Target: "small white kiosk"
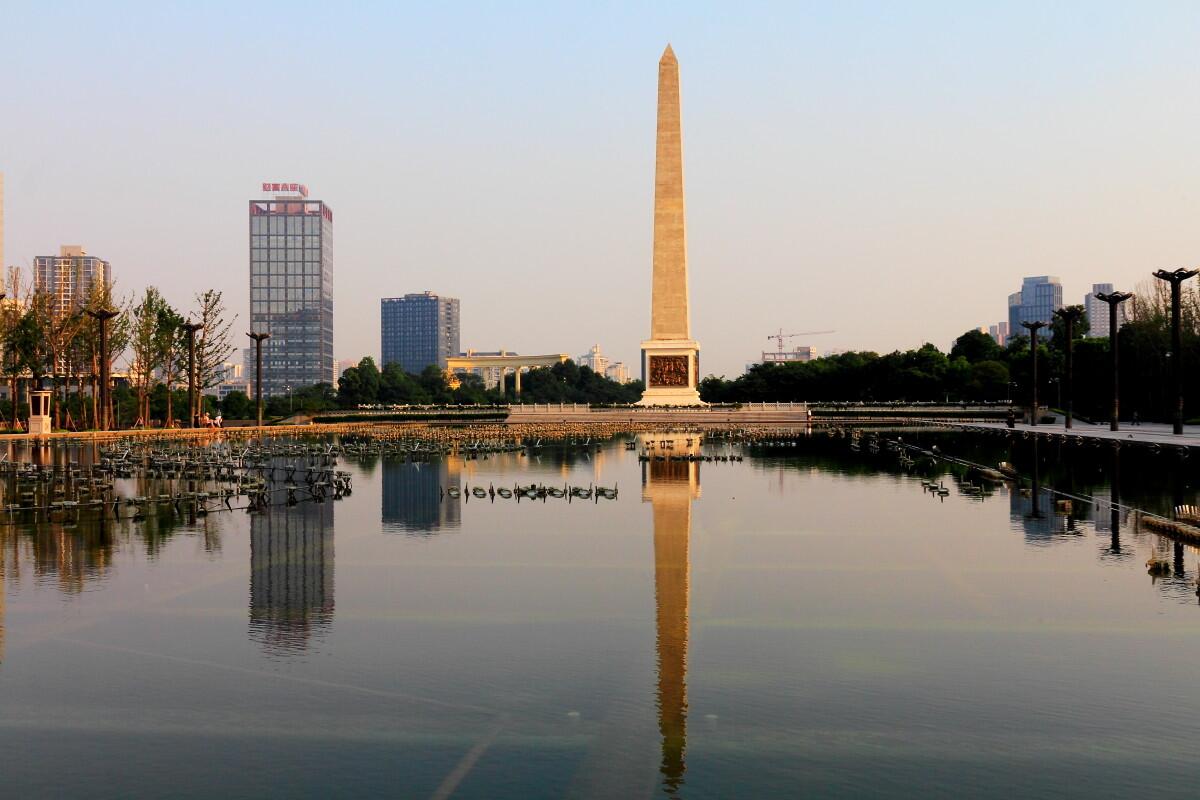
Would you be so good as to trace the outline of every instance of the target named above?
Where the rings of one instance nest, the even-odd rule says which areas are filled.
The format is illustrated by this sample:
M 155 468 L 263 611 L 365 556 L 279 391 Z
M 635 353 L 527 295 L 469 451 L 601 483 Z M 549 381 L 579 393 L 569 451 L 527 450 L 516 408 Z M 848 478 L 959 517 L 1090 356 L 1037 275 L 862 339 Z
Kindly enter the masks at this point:
M 32 435 L 45 435 L 52 432 L 50 413 L 50 390 L 32 390 L 30 394 L 30 411 L 28 427 L 28 433 Z

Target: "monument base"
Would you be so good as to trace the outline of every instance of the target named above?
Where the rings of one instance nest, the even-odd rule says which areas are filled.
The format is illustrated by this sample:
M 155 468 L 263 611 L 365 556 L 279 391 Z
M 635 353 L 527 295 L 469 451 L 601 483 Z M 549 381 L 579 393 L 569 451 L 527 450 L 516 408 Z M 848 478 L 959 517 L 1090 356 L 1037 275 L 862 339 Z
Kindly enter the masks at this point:
M 693 340 L 648 340 L 642 342 L 642 373 L 646 386 L 642 397 L 637 404 L 643 406 L 704 406 L 698 391 L 699 355 L 699 345 Z

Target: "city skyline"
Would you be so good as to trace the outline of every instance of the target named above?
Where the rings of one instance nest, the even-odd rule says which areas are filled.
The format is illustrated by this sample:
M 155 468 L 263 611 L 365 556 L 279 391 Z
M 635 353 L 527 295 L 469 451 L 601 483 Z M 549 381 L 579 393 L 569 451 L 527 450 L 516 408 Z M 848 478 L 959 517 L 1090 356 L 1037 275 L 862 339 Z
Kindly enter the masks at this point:
M 248 328 L 241 203 L 262 181 L 282 174 L 315 186 L 339 214 L 336 357 L 355 358 L 376 352 L 378 299 L 435 286 L 470 306 L 463 343 L 503 342 L 517 352 L 580 351 L 602 340 L 615 358 L 635 364 L 638 339 L 648 327 L 654 82 L 647 70 L 668 40 L 689 66 L 684 81 L 694 337 L 705 342 L 704 373 L 737 375 L 774 328 L 838 328 L 822 349 L 901 350 L 928 341 L 943 346 L 997 312 L 995 301 L 1022 275 L 1060 274 L 1067 297 L 1081 297 L 1098 276 L 1135 291 L 1151 269 L 1191 264 L 1196 199 L 1187 191 L 1200 166 L 1169 154 L 1186 151 L 1198 118 L 1184 98 L 1200 63 L 1185 41 L 1196 11 L 1179 6 L 1152 18 L 1113 6 L 1096 7 L 1082 33 L 1071 10 L 1017 6 L 948 17 L 933 10 L 801 10 L 763 5 L 707 22 L 677 6 L 584 12 L 563 9 L 483 11 L 465 29 L 451 10 L 322 10 L 278 29 L 296 51 L 331 51 L 311 79 L 262 102 L 241 69 L 261 57 L 264 20 L 280 21 L 269 5 L 237 10 L 237 24 L 206 10 L 144 16 L 145 36 L 120 27 L 111 13 L 84 8 L 67 11 L 12 9 L 13 28 L 25 33 L 0 55 L 7 78 L 4 109 L 14 119 L 40 119 L 66 104 L 89 119 L 88 126 L 16 126 L 7 132 L 0 163 L 5 175 L 6 259 L 24 267 L 62 242 L 81 241 L 113 263 L 123 293 L 153 282 L 178 303 L 214 283 Z M 65 52 L 103 51 L 83 75 L 74 55 L 28 69 L 51 39 Z M 536 325 L 519 313 L 532 291 L 555 299 L 538 308 Z M 307 109 L 288 137 L 278 137 L 278 120 L 291 107 Z M 196 60 L 216 46 L 227 56 L 195 71 Z M 451 41 L 464 56 L 451 66 L 440 53 Z M 849 274 L 868 275 L 867 286 L 845 291 Z

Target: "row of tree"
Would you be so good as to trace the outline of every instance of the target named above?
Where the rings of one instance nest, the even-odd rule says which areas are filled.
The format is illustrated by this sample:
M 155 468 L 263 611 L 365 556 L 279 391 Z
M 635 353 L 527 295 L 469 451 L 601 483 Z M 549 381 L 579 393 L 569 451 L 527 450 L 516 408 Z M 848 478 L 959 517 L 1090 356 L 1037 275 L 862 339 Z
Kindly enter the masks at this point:
M 974 329 L 958 337 L 948 354 L 928 343 L 918 349 L 881 355 L 873 352 L 853 352 L 779 365 L 756 365 L 735 380 L 709 376 L 700 383 L 701 399 L 710 402 L 815 401 L 922 402 L 1030 401 L 1033 387 L 1029 337 L 1015 335 L 1003 347 L 986 334 Z M 1173 406 L 1170 357 L 1170 297 L 1166 285 L 1156 282 L 1142 286 L 1127 304 L 1127 319 L 1116 338 L 1121 369 L 1121 411 L 1144 419 L 1169 420 Z M 1090 326 L 1085 315 L 1074 327 L 1074 396 L 1076 413 L 1085 418 L 1107 420 L 1111 406 L 1111 338 L 1102 337 L 1085 338 Z M 1200 417 L 1200 290 L 1185 285 L 1182 295 L 1182 330 L 1186 417 Z M 1057 316 L 1039 342 L 1038 389 L 1040 402 L 1062 408 L 1067 385 L 1065 370 L 1066 330 Z
M 228 319 L 220 291 L 210 290 L 196 295 L 194 308 L 186 314 L 172 307 L 155 287 L 147 287 L 140 298 L 115 299 L 112 286 L 97 281 L 87 295 L 68 303 L 62 295 L 24 282 L 19 268 L 11 268 L 5 278 L 5 300 L 0 306 L 0 342 L 3 346 L 2 370 L 9 386 L 9 398 L 19 398 L 21 386 L 50 388 L 52 416 L 55 427 L 95 427 L 104 414 L 98 403 L 102 359 L 111 364 L 126 356 L 130 388 L 136 396 L 135 423 L 149 425 L 154 417 L 150 399 L 160 386 L 165 405 L 157 419 L 166 422 L 175 419 L 175 392 L 166 390 L 187 382 L 188 338 L 183 324 L 189 319 L 201 325 L 195 339 L 197 386 L 208 389 L 223 379 L 225 363 L 235 348 L 231 340 L 232 319 Z M 107 322 L 106 352 L 101 352 L 100 322 L 94 314 L 103 311 L 117 312 Z M 7 410 L 9 420 L 15 428 L 24 410 L 10 400 Z
M 437 365 L 430 365 L 419 374 L 408 373 L 395 363 L 388 363 L 381 371 L 371 357 L 365 357 L 356 366 L 347 369 L 339 379 L 336 402 L 343 407 L 353 407 L 363 404 L 485 404 L 512 402 L 541 403 L 563 402 L 613 404 L 630 403 L 640 399 L 643 385 L 639 382 L 621 384 L 571 360 L 549 367 L 532 369 L 522 375 L 522 389 L 520 397 L 515 396 L 515 375 L 507 375 L 503 387 L 486 388 L 480 376 L 468 373 L 456 374 L 451 380 Z

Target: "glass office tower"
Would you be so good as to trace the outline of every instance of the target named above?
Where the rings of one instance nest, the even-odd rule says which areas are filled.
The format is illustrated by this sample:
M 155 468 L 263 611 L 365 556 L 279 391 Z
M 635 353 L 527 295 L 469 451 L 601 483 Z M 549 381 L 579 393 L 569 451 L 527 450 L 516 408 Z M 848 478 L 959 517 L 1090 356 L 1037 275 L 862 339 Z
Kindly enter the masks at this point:
M 1028 331 L 1020 323 L 1039 321 L 1048 323 L 1052 321 L 1053 312 L 1063 306 L 1061 281 L 1055 276 L 1024 277 L 1021 291 L 1008 296 L 1008 320 L 1009 336 L 1027 335 Z M 1050 335 L 1048 330 L 1041 333 L 1042 339 L 1048 339 Z
M 250 330 L 271 334 L 263 344 L 263 395 L 280 395 L 321 382 L 335 382 L 333 359 L 332 239 L 333 213 L 322 201 L 308 199 L 307 188 L 299 184 L 263 184 L 263 192 L 276 194 L 271 200 L 252 200 L 249 204 L 250 268 Z M 253 373 L 246 378 L 255 381 Z
M 381 367 L 394 362 L 408 372 L 419 373 L 431 364 L 446 369 L 448 358 L 460 354 L 460 327 L 459 302 L 457 298 L 442 297 L 430 292 L 408 294 L 398 298 L 381 299 Z

